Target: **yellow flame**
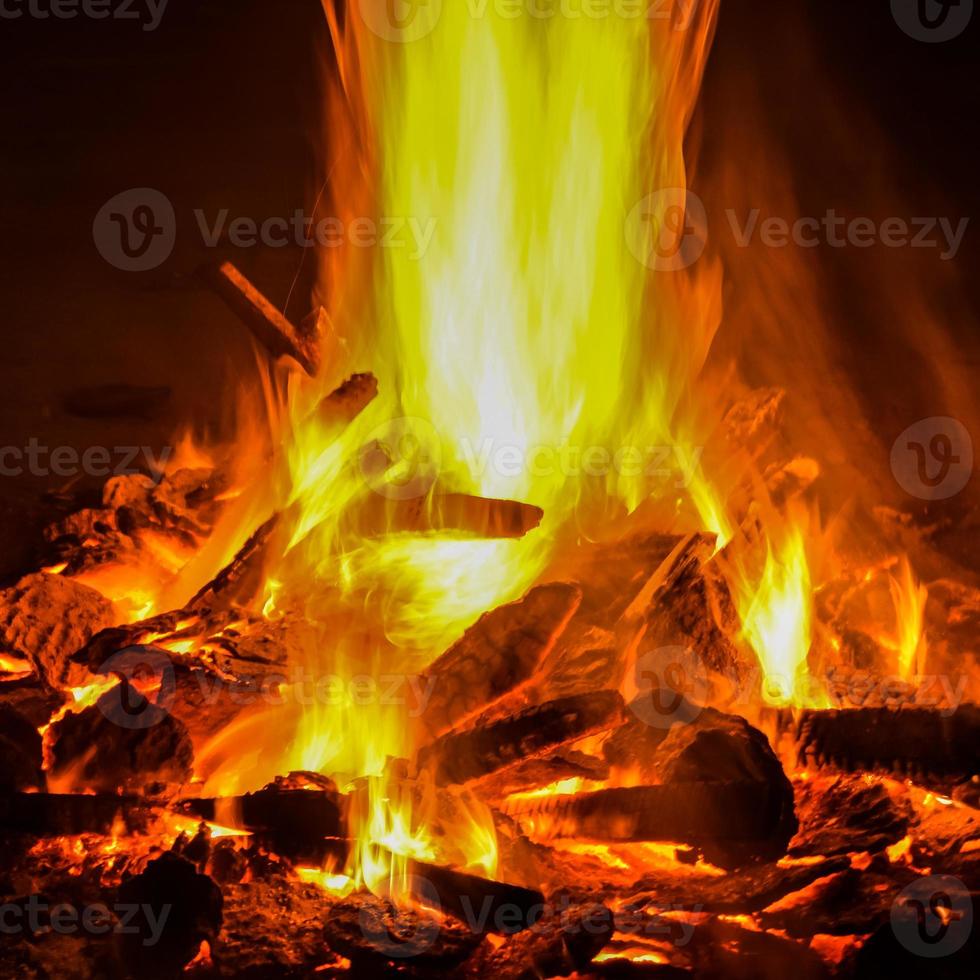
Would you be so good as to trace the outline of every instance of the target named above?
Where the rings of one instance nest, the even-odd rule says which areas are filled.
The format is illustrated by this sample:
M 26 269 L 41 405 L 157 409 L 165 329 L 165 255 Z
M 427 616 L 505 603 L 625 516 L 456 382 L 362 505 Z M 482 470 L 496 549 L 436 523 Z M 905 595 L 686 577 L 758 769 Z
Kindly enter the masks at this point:
M 908 679 L 923 668 L 927 651 L 927 644 L 924 632 L 924 616 L 929 590 L 917 580 L 907 556 L 902 556 L 897 574 L 889 576 L 889 588 L 896 615 L 896 634 L 892 637 L 882 637 L 882 644 L 897 653 L 899 671 L 903 679 Z
M 737 584 L 736 598 L 745 637 L 759 658 L 764 676 L 762 695 L 772 705 L 806 704 L 810 694 L 807 683 L 807 658 L 810 651 L 813 609 L 812 587 L 803 529 L 796 523 L 781 529 L 781 540 L 765 539 L 765 556 L 763 572 L 758 581 L 744 575 Z

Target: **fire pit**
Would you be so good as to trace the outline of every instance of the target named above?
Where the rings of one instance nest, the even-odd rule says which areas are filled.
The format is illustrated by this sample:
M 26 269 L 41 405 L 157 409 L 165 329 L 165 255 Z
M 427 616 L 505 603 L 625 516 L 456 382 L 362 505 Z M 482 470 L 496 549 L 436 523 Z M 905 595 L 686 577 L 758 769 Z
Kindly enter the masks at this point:
M 294 323 L 233 262 L 211 263 L 197 275 L 251 330 L 260 364 L 231 443 L 185 437 L 159 472 L 112 476 L 95 505 L 72 502 L 38 542 L 43 559 L 0 596 L 0 926 L 4 977 L 711 977 L 976 975 L 974 905 L 980 885 L 980 714 L 976 662 L 980 599 L 973 576 L 944 564 L 927 527 L 864 484 L 841 487 L 862 466 L 800 441 L 793 383 L 760 386 L 708 357 L 725 328 L 721 263 L 712 254 L 683 153 L 718 15 L 716 1 L 693 5 L 687 23 L 624 17 L 519 21 L 453 1 L 391 20 L 389 3 L 323 3 L 334 47 L 325 73 L 330 135 L 323 196 L 346 229 L 368 214 L 396 216 L 416 233 L 408 248 L 323 249 L 313 313 Z M 914 430 L 895 443 L 895 478 L 937 486 L 965 460 L 949 433 Z M 115 412 L 131 395 L 116 388 L 96 398 L 99 412 Z

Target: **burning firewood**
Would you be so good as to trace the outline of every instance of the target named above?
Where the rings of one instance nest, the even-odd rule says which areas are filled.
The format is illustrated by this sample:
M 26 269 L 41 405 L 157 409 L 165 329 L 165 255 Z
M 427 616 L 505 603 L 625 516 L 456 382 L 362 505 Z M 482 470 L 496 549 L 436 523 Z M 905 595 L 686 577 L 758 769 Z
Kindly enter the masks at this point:
M 466 494 L 435 493 L 404 500 L 390 500 L 380 495 L 371 495 L 358 510 L 355 518 L 362 532 L 368 535 L 395 532 L 421 533 L 433 530 L 452 530 L 487 538 L 519 538 L 538 527 L 543 517 L 543 512 L 540 508 L 517 501 L 479 497 Z
M 600 691 L 592 694 L 569 697 L 530 707 L 515 715 L 460 732 L 449 732 L 421 751 L 418 758 L 420 768 L 431 768 L 439 783 L 465 783 L 553 749 L 558 746 L 611 727 L 620 721 L 623 708 L 622 697 L 615 691 Z
M 977 747 L 980 742 L 980 705 L 965 704 L 951 712 L 926 707 L 866 708 L 802 712 L 797 729 L 797 750 L 802 764 L 831 765 L 845 771 L 867 770 L 889 772 L 899 778 L 907 777 L 944 787 L 967 781 L 980 772 Z
M 581 590 L 575 585 L 557 583 L 534 588 L 522 599 L 487 613 L 465 632 L 463 637 L 430 666 L 423 681 L 432 685 L 433 694 L 422 717 L 424 726 L 434 738 L 453 728 L 529 679 L 565 628 L 581 602 Z
M 212 822 L 232 822 L 245 830 L 254 833 L 274 852 L 297 860 L 322 861 L 330 854 L 342 861 L 346 857 L 348 828 L 346 822 L 343 800 L 332 781 L 314 774 L 295 774 L 279 780 L 257 792 L 234 798 L 185 800 L 178 806 L 182 811 Z
M 704 850 L 707 858 L 722 867 L 735 867 L 760 859 L 770 859 L 784 854 L 787 843 L 783 800 L 778 788 L 755 782 L 686 782 L 667 785 L 607 789 L 586 793 L 511 799 L 503 808 L 537 837 L 578 839 L 605 842 L 665 841 L 691 844 Z
M 412 859 L 408 864 L 409 882 L 414 890 L 415 898 L 424 903 L 437 900 L 439 909 L 461 921 L 476 934 L 491 933 L 509 935 L 533 927 L 545 910 L 544 896 L 536 890 L 497 881 Z
M 290 356 L 311 376 L 316 376 L 321 366 L 320 337 L 316 332 L 305 332 L 295 327 L 275 307 L 231 262 L 225 262 L 218 267 L 208 266 L 201 270 L 202 277 L 243 321 L 257 339 L 273 357 Z
M 49 732 L 52 784 L 78 791 L 84 790 L 137 792 L 156 787 L 178 787 L 191 779 L 194 752 L 191 740 L 184 724 L 167 712 L 153 706 L 125 679 L 119 685 L 103 694 L 97 703 L 76 714 L 70 713 L 52 725 Z
M 354 374 L 344 382 L 333 392 L 322 399 L 314 410 L 317 418 L 327 430 L 336 430 L 349 423 L 376 397 L 378 390 L 378 382 L 374 375 L 368 373 Z
M 54 837 L 89 834 L 111 835 L 114 828 L 122 827 L 133 833 L 145 830 L 152 819 L 154 812 L 146 801 L 130 796 L 90 792 L 75 795 L 40 792 L 14 793 L 0 792 L 0 828 L 37 837 Z

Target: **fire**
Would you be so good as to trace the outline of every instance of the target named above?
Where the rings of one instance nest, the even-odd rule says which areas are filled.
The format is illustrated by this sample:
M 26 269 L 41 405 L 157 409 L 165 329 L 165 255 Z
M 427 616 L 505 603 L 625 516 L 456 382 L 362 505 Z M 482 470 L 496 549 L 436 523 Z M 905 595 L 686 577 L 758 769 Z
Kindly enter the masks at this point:
M 929 590 L 917 580 L 907 556 L 903 556 L 899 563 L 897 573 L 889 576 L 888 584 L 896 615 L 896 632 L 894 636 L 881 638 L 883 645 L 897 653 L 899 674 L 906 680 L 923 671 L 927 649 L 927 642 L 924 633 L 924 615 Z
M 758 581 L 743 577 L 736 582 L 736 598 L 746 639 L 758 656 L 764 673 L 763 696 L 768 703 L 778 705 L 807 703 L 807 660 L 812 640 L 812 586 L 803 529 L 795 525 L 784 529 L 782 540 L 765 542 L 764 569 Z

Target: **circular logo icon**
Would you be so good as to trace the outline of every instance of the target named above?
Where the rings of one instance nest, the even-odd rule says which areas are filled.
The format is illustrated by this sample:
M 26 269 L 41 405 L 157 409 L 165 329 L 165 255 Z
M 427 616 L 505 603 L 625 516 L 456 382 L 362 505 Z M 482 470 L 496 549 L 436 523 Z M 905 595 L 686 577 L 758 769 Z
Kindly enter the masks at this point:
M 972 476 L 974 457 L 972 439 L 969 432 L 960 421 L 947 417 L 935 417 L 919 421 L 904 431 L 894 443 L 891 454 L 891 468 L 898 483 L 907 493 L 920 499 L 933 501 L 947 499 L 962 491 Z
M 175 211 L 169 199 L 159 191 L 148 188 L 135 188 L 115 196 L 100 209 L 93 222 L 93 236 L 97 249 L 106 261 L 122 271 L 143 272 L 157 268 L 170 257 L 176 241 L 177 227 Z
M 156 647 L 132 646 L 119 651 L 104 662 L 96 672 L 103 675 L 116 675 L 123 682 L 99 698 L 98 705 L 106 719 L 124 728 L 140 730 L 153 727 L 168 717 L 176 696 L 176 677 L 171 659 Z
M 436 428 L 427 420 L 411 417 L 402 417 L 379 425 L 369 435 L 368 440 L 359 453 L 358 461 L 361 474 L 372 490 L 378 494 L 392 500 L 408 500 L 425 496 L 433 486 L 440 472 L 442 456 L 441 441 Z
M 891 908 L 891 923 L 894 934 L 903 947 L 915 955 L 927 958 L 938 958 L 953 954 L 961 949 L 969 937 L 972 929 L 973 905 L 970 893 L 962 881 L 950 876 L 930 876 L 913 881 L 898 896 Z
M 443 0 L 358 0 L 362 18 L 370 30 L 382 39 L 398 43 L 407 43 L 418 40 L 432 32 L 441 16 Z
M 679 724 L 689 724 L 699 716 L 709 692 L 707 674 L 700 657 L 688 648 L 680 646 L 659 647 L 638 657 L 635 666 L 635 683 L 637 694 L 630 704 L 631 710 L 642 722 L 656 728 L 667 729 Z
M 707 214 L 703 203 L 697 195 L 682 188 L 668 188 L 650 194 L 635 205 L 627 217 L 625 228 L 628 247 L 637 260 L 655 271 L 669 272 L 681 270 L 694 264 L 704 252 L 707 242 Z
M 436 889 L 427 879 L 410 874 L 396 876 L 399 889 L 408 892 L 424 909 L 406 908 L 389 916 L 384 915 L 375 904 L 363 905 L 359 915 L 359 923 L 362 934 L 371 947 L 390 959 L 411 959 L 431 948 L 440 935 L 439 915 L 441 906 Z M 398 905 L 383 884 L 379 893 L 380 897 L 391 899 L 393 911 Z
M 973 15 L 974 0 L 890 0 L 893 17 L 900 28 L 909 36 L 916 40 L 928 43 L 939 43 L 951 40 L 962 34 L 970 23 Z

